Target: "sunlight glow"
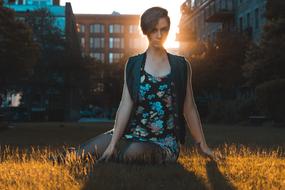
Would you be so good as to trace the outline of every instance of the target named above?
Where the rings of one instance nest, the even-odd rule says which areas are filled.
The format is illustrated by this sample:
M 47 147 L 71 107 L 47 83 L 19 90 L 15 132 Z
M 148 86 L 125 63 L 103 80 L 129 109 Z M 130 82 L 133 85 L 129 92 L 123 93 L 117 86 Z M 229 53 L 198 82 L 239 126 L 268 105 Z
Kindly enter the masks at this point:
M 167 40 L 165 43 L 166 48 L 179 48 L 179 43 L 175 41 L 175 37 L 178 30 L 178 26 L 181 15 L 180 10 L 180 5 L 186 0 L 103 0 L 105 1 L 97 0 L 86 0 L 82 1 L 78 0 L 62 0 L 61 5 L 65 5 L 65 2 L 70 2 L 74 13 L 89 14 L 110 14 L 114 11 L 118 12 L 121 14 L 141 14 L 147 9 L 154 6 L 159 6 L 167 9 L 171 20 L 171 26 L 169 35 Z

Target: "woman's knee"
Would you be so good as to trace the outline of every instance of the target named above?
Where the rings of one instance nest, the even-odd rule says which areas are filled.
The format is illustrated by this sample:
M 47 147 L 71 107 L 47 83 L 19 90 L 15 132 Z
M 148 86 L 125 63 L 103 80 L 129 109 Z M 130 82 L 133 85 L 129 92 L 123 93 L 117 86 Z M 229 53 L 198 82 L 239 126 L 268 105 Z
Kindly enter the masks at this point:
M 79 151 L 77 151 L 81 154 L 90 154 L 94 155 L 99 156 L 103 153 L 109 144 L 111 140 L 112 136 L 109 134 L 104 134 L 106 133 L 102 134 L 101 134 L 95 137 L 80 145 Z
M 163 158 L 163 156 L 161 148 L 156 146 L 157 145 L 152 145 L 148 143 L 131 143 L 126 149 L 123 153 L 123 155 L 122 156 L 124 161 L 135 161 L 151 163 L 155 162 L 158 163 L 162 162 Z

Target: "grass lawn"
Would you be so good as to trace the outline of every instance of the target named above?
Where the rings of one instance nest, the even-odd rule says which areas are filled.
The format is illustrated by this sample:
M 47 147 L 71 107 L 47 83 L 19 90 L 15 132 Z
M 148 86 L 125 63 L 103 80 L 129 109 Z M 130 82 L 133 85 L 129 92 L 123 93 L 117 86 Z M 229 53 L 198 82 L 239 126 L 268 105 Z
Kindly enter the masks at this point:
M 0 159 L 0 189 L 137 189 L 164 189 L 168 190 L 193 189 L 271 189 L 285 189 L 285 160 L 284 156 L 285 144 L 285 128 L 214 125 L 204 125 L 204 132 L 208 143 L 215 153 L 223 155 L 226 159 L 216 162 L 206 159 L 198 155 L 193 148 L 189 134 L 186 145 L 187 149 L 181 153 L 178 163 L 165 165 L 132 165 L 112 163 L 93 165 L 91 159 L 87 164 L 71 156 L 64 165 L 52 164 L 47 157 L 63 146 L 76 146 L 88 139 L 111 128 L 113 123 L 15 123 L 14 128 L 0 131 L 1 154 Z M 29 150 L 29 154 L 25 152 L 20 150 Z

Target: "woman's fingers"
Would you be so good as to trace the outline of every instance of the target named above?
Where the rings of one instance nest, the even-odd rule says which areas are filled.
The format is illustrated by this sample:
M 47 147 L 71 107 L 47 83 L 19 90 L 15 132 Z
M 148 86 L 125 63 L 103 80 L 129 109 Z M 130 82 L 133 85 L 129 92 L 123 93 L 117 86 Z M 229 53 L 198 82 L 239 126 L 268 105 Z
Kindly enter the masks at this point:
M 97 161 L 98 162 L 108 162 L 110 158 L 112 155 L 113 154 L 108 154 L 104 153 Z
M 105 155 L 101 156 L 97 161 L 98 162 L 107 162 L 108 161 L 108 157 Z
M 205 151 L 204 151 L 200 149 L 200 152 L 202 156 L 209 158 L 212 160 L 217 161 L 221 161 L 225 159 L 220 155 L 215 154 L 209 149 Z
M 208 147 L 204 148 L 206 147 L 202 147 L 201 143 L 196 143 L 196 148 L 198 149 L 198 153 L 204 157 L 209 158 L 213 160 L 217 160 L 215 161 L 219 160 Z

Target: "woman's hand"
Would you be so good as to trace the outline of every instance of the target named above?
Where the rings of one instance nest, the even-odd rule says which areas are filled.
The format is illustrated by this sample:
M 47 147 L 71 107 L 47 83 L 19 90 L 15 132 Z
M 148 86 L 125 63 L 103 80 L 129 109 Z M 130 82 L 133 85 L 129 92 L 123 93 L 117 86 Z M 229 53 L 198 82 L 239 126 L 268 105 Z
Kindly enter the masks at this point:
M 198 151 L 202 156 L 207 157 L 213 160 L 219 160 L 219 158 L 215 156 L 211 149 L 206 145 L 208 144 L 202 143 L 196 143 L 196 147 L 198 150 Z
M 98 162 L 108 162 L 110 158 L 114 155 L 115 150 L 115 146 L 110 144 L 106 149 L 102 155 L 97 161 Z

